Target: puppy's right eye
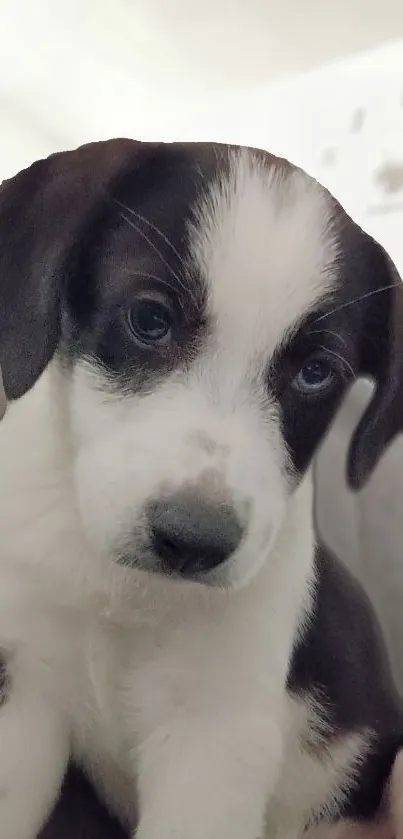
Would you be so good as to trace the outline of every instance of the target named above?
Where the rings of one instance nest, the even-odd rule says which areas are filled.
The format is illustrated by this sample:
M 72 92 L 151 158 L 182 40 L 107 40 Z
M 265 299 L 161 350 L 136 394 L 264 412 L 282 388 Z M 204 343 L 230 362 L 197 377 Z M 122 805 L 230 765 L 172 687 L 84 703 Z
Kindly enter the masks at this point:
M 338 382 L 338 377 L 334 367 L 324 355 L 314 355 L 308 358 L 295 377 L 292 383 L 294 389 L 305 395 L 319 395 L 330 390 Z
M 169 344 L 172 339 L 172 335 L 175 324 L 175 314 L 169 301 L 162 297 L 149 295 L 143 295 L 138 297 L 127 313 L 127 318 L 129 329 L 136 342 L 145 347 L 151 347 L 157 345 L 164 345 Z

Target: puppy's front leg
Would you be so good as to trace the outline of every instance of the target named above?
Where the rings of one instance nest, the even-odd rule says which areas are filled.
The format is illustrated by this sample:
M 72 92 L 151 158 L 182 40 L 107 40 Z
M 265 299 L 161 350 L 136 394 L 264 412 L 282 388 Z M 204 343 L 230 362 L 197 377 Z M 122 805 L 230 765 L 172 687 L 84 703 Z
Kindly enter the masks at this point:
M 209 721 L 188 720 L 161 727 L 142 744 L 138 766 L 138 782 L 140 818 L 136 839 L 235 839 L 261 839 L 264 831 L 264 818 L 268 798 L 277 779 L 282 755 L 282 741 L 280 727 L 269 721 L 267 715 L 233 716 L 229 712 L 227 717 L 222 716 Z
M 33 688 L 31 679 L 24 679 L 23 673 L 16 673 L 4 687 L 0 712 L 0 839 L 35 839 L 51 809 L 59 792 L 68 759 L 69 745 L 66 730 L 59 716 L 38 690 Z

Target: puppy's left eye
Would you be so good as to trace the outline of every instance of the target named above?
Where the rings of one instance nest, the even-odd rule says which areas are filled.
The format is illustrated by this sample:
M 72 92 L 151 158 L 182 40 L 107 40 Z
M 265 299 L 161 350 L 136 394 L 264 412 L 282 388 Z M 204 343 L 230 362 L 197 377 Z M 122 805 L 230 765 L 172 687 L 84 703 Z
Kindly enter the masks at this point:
M 331 389 L 337 383 L 338 377 L 334 368 L 326 358 L 322 356 L 312 356 L 306 361 L 292 381 L 292 387 L 296 390 L 303 394 L 310 395 L 319 395 Z
M 166 344 L 172 339 L 172 332 L 174 325 L 174 313 L 168 302 L 164 299 L 145 296 L 139 296 L 128 312 L 127 318 L 130 331 L 138 344 L 145 346 Z

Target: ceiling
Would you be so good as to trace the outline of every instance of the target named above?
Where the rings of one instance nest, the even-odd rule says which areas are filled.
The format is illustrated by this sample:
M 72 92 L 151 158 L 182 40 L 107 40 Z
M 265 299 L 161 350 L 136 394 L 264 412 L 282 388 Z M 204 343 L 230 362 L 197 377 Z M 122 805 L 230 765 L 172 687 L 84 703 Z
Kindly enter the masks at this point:
M 15 56 L 18 49 L 24 50 L 27 65 L 21 64 L 23 73 L 47 58 L 46 77 L 74 74 L 74 63 L 84 58 L 89 68 L 99 62 L 115 76 L 119 74 L 132 79 L 134 84 L 145 84 L 148 93 L 186 95 L 192 91 L 198 96 L 214 97 L 223 93 L 267 84 L 282 77 L 296 74 L 360 51 L 365 51 L 386 41 L 403 37 L 403 0 L 268 0 L 68 0 L 40 0 L 39 4 L 26 0 L 0 0 L 2 31 L 8 34 L 2 41 L 3 59 Z M 18 68 L 11 66 L 11 71 L 18 75 Z
M 387 170 L 401 172 L 403 101 L 403 0 L 259 0 L 42 0 L 36 4 L 29 0 L 0 0 L 3 37 L 0 59 L 0 180 L 29 164 L 35 158 L 91 140 L 115 136 L 131 136 L 140 139 L 212 139 L 258 145 L 288 157 L 312 173 L 344 201 L 347 207 L 387 244 L 400 262 L 403 252 L 401 242 L 401 189 L 387 193 L 387 207 L 375 174 Z M 368 207 L 375 207 L 377 215 L 366 220 Z
M 247 86 L 307 70 L 359 51 L 364 51 L 385 41 L 403 36 L 403 0 L 287 0 L 148 0 L 81 0 L 81 9 L 98 41 L 98 49 L 103 50 L 113 63 L 148 75 L 150 83 L 158 79 L 158 84 L 197 85 L 209 89 Z M 161 80 L 161 66 L 165 76 Z

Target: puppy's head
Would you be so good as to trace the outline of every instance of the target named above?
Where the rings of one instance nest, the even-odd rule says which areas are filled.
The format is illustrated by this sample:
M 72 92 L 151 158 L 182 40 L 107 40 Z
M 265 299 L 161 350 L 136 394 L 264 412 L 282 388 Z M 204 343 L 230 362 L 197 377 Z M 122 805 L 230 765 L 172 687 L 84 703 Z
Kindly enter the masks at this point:
M 213 584 L 242 584 L 264 563 L 287 514 L 288 505 L 332 419 L 343 394 L 356 376 L 365 375 L 375 379 L 374 395 L 352 441 L 348 471 L 350 483 L 358 488 L 370 473 L 386 445 L 400 429 L 403 415 L 403 300 L 399 277 L 384 251 L 349 219 L 335 200 L 305 173 L 261 151 L 197 144 L 145 144 L 119 140 L 91 145 L 41 161 L 3 185 L 0 195 L 0 355 L 6 392 L 11 400 L 26 393 L 54 355 L 62 374 L 74 451 L 73 468 L 78 507 L 89 539 L 101 553 L 127 565 Z

